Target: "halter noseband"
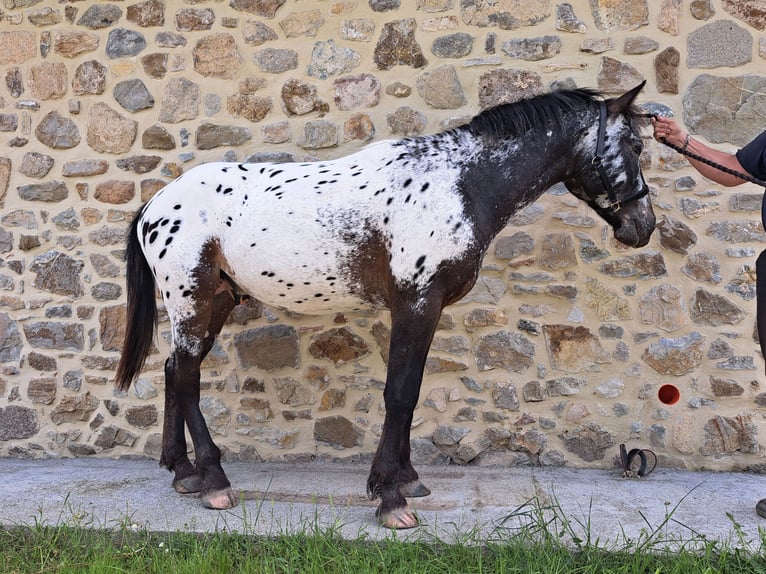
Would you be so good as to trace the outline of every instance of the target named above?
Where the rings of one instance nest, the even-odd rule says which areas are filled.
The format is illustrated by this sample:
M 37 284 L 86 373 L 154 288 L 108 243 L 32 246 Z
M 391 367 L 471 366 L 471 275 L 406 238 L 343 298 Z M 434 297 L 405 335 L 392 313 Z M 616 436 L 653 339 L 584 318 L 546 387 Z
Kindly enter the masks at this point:
M 596 153 L 592 160 L 592 165 L 596 168 L 610 203 L 609 207 L 605 209 L 611 214 L 618 212 L 622 207 L 623 202 L 627 202 L 640 199 L 649 193 L 648 187 L 644 185 L 637 193 L 626 198 L 620 199 L 616 194 L 603 165 L 603 159 L 606 133 L 607 107 L 605 102 L 602 99 L 599 103 L 599 121 Z

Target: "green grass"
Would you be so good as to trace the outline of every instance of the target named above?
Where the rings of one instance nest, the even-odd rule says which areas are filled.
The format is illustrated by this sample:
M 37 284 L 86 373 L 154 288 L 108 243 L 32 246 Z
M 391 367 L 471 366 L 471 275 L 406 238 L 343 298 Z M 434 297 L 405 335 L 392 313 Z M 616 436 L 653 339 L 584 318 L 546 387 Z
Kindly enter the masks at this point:
M 339 533 L 341 525 L 320 528 L 317 522 L 307 522 L 298 534 L 288 533 L 273 537 L 260 537 L 247 532 L 219 531 L 211 534 L 150 532 L 136 527 L 129 518 L 108 528 L 96 527 L 92 518 L 78 512 L 51 525 L 40 516 L 32 526 L 0 528 L 0 571 L 4 574 L 39 573 L 119 573 L 124 572 L 194 574 L 221 573 L 310 573 L 355 574 L 377 572 L 389 574 L 472 573 L 684 574 L 707 573 L 766 573 L 766 533 L 760 532 L 757 540 L 748 540 L 742 528 L 732 519 L 731 540 L 709 540 L 688 527 L 679 528 L 672 515 L 677 507 L 669 508 L 661 524 L 648 526 L 638 538 L 604 542 L 592 539 L 587 518 L 582 522 L 570 523 L 556 504 L 543 507 L 538 501 L 531 501 L 488 530 L 455 531 L 443 540 L 429 533 L 404 537 L 394 531 L 378 541 L 362 532 L 354 539 L 343 539 Z

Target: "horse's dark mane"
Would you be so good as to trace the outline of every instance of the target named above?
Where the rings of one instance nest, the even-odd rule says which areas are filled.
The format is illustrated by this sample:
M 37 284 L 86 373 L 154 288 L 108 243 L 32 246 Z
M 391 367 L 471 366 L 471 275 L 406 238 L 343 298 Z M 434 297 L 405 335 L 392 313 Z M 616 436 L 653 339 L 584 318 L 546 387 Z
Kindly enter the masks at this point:
M 539 128 L 553 124 L 560 127 L 562 123 L 562 113 L 578 107 L 590 105 L 600 100 L 602 96 L 599 92 L 588 88 L 579 88 L 567 90 L 559 90 L 511 103 L 503 104 L 482 111 L 469 122 L 457 129 L 469 131 L 474 134 L 483 136 L 495 140 L 515 135 L 521 135 L 535 128 Z M 629 120 L 636 114 L 636 110 L 629 110 Z

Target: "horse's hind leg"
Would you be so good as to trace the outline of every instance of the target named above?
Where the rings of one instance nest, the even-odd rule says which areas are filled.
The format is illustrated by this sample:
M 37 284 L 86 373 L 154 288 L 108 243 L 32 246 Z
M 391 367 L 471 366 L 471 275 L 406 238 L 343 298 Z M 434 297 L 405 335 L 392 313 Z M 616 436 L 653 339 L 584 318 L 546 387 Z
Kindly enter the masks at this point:
M 189 459 L 184 429 L 184 419 L 178 407 L 175 382 L 175 354 L 167 359 L 165 366 L 165 411 L 163 431 L 162 450 L 160 464 L 174 472 L 173 488 L 181 494 L 196 493 L 203 489 L 202 480 L 196 468 Z M 222 328 L 228 315 L 238 302 L 232 288 L 220 290 L 213 299 L 213 307 L 207 336 L 204 340 L 200 361 L 202 361 L 213 345 L 215 338 Z
M 189 459 L 187 452 L 187 445 L 184 430 L 184 419 L 178 407 L 178 402 L 175 389 L 175 356 L 171 355 L 165 362 L 165 407 L 160 464 L 174 473 L 173 488 L 178 492 L 183 494 L 196 493 L 202 490 L 202 480 L 195 467 Z
M 174 349 L 165 366 L 166 387 L 165 398 L 165 418 L 163 432 L 163 449 L 161 463 L 175 473 L 173 484 L 176 491 L 182 493 L 202 492 L 204 505 L 216 508 L 228 508 L 236 503 L 228 481 L 220 465 L 220 451 L 213 442 L 199 408 L 200 364 L 212 347 L 215 339 L 238 300 L 231 282 L 223 278 L 204 280 L 198 276 L 198 288 L 194 294 L 194 312 L 192 316 L 173 325 L 174 333 Z M 184 422 L 188 426 L 194 445 L 196 457 L 196 465 L 189 461 L 184 431 Z

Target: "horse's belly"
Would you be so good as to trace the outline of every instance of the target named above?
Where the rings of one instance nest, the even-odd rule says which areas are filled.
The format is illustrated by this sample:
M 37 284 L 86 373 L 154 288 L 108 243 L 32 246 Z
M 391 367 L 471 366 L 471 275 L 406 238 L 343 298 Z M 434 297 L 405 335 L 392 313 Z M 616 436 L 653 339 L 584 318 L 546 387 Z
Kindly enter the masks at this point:
M 356 294 L 356 290 L 342 269 L 340 260 L 341 246 L 337 245 L 332 251 L 328 249 L 306 249 L 296 243 L 307 240 L 305 233 L 301 239 L 295 238 L 293 242 L 285 241 L 281 247 L 274 245 L 264 248 L 248 248 L 232 245 L 233 241 L 224 241 L 223 252 L 226 263 L 226 271 L 238 285 L 253 297 L 265 304 L 299 313 L 312 314 L 322 314 L 337 311 L 350 311 L 370 307 L 369 303 Z

